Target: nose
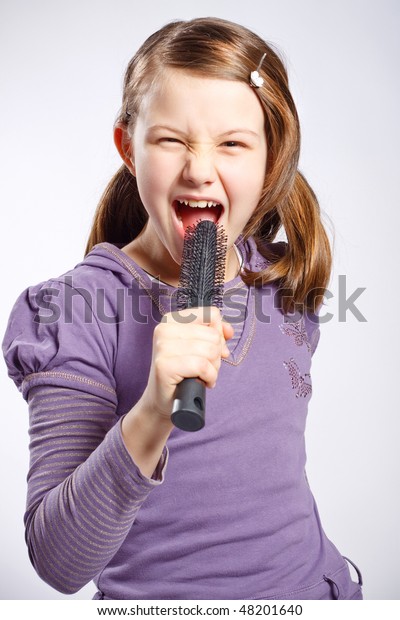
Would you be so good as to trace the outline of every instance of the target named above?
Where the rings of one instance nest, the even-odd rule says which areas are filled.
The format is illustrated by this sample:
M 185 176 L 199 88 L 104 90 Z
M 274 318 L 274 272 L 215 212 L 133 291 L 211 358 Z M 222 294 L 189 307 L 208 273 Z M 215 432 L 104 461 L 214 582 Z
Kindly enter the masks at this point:
M 213 183 L 216 180 L 217 176 L 215 165 L 212 152 L 206 152 L 188 152 L 187 157 L 183 171 L 183 177 L 185 181 L 197 186 Z

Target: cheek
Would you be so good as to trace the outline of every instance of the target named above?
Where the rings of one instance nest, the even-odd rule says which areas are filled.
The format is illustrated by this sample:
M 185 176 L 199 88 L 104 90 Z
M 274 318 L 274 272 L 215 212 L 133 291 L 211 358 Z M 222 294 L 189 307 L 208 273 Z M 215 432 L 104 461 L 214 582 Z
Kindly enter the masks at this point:
M 151 151 L 143 154 L 137 167 L 138 174 L 140 173 L 143 178 L 154 184 L 154 190 L 158 187 L 167 187 L 175 177 L 177 175 L 181 165 L 179 156 L 175 154 L 168 154 Z
M 136 168 L 136 175 L 137 183 L 140 195 L 145 205 L 153 200 L 162 192 L 165 192 L 168 186 L 168 179 L 170 178 L 168 162 L 158 157 L 151 153 L 144 153 L 135 160 Z
M 221 172 L 226 189 L 233 197 L 235 196 L 240 200 L 244 200 L 248 203 L 253 204 L 257 204 L 264 184 L 265 176 L 265 166 L 263 162 L 258 159 L 250 158 L 244 161 L 242 160 L 224 166 L 224 168 Z
M 259 202 L 265 182 L 266 174 L 266 161 L 260 161 L 259 159 L 251 163 L 249 167 L 248 172 L 248 178 L 250 182 L 248 186 L 249 194 L 251 194 L 252 201 L 255 205 Z

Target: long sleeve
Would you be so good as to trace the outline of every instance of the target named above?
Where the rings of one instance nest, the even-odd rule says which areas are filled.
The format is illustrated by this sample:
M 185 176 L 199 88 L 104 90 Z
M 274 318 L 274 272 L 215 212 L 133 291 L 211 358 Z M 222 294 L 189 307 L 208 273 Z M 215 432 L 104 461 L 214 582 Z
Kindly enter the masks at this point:
M 119 549 L 134 522 L 137 512 L 153 488 L 160 484 L 166 459 L 166 450 L 153 480 L 142 476 L 125 447 L 121 434 L 120 419 L 129 407 L 120 412 L 114 366 L 118 335 L 118 322 L 104 321 L 96 310 L 96 292 L 99 286 L 91 272 L 80 275 L 74 271 L 74 278 L 68 277 L 39 284 L 22 292 L 13 309 L 3 341 L 3 351 L 10 375 L 30 405 L 30 470 L 28 476 L 28 495 L 25 519 L 27 543 L 31 560 L 39 575 L 51 586 L 64 593 L 74 593 L 99 574 Z M 116 316 L 115 309 L 107 306 L 107 316 Z M 109 286 L 109 300 L 115 299 Z
M 165 450 L 152 480 L 144 477 L 134 463 L 126 449 L 121 435 L 120 424 L 109 401 L 74 389 L 39 386 L 31 389 L 29 395 L 30 423 L 30 468 L 28 476 L 28 494 L 25 518 L 27 543 L 31 560 L 38 574 L 49 584 L 61 592 L 69 594 L 77 591 L 92 579 L 104 568 L 120 547 L 133 524 L 136 514 L 152 489 L 161 483 L 168 454 Z

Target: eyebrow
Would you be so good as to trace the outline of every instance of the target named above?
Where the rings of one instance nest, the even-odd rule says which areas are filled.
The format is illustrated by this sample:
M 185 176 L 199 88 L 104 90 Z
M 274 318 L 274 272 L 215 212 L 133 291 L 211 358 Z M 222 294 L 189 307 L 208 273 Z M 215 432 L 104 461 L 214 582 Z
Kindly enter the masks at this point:
M 246 128 L 240 128 L 236 129 L 230 130 L 224 133 L 219 137 L 226 136 L 238 133 L 243 133 L 251 135 L 256 137 L 260 137 L 258 133 Z
M 259 134 L 247 128 L 237 128 L 224 132 L 218 136 L 217 136 L 220 140 L 222 137 L 240 133 L 248 134 L 258 138 Z M 154 125 L 149 128 L 149 131 L 159 130 L 160 129 L 174 132 L 183 136 L 186 134 L 178 129 L 167 125 Z

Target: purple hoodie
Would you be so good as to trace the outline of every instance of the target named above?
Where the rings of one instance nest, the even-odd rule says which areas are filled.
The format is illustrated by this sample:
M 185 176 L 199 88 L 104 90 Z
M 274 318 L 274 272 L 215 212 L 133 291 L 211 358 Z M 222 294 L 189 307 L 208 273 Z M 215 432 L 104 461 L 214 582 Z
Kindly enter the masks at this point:
M 308 403 L 311 396 L 311 359 L 320 335 L 316 316 L 309 314 L 285 317 L 277 306 L 276 287 L 248 288 L 239 277 L 225 285 L 224 316 L 234 324 L 235 336 L 228 344 L 231 356 L 222 362 L 216 389 L 207 390 L 206 427 L 195 434 L 174 429 L 152 479 L 143 476 L 128 453 L 121 435 L 120 420 L 141 397 L 146 385 L 151 361 L 152 332 L 164 313 L 174 308 L 176 289 L 153 279 L 114 245 L 104 243 L 96 246 L 83 262 L 63 276 L 27 289 L 16 301 L 2 346 L 10 374 L 30 407 L 31 462 L 28 477 L 26 537 L 31 559 L 42 579 L 64 593 L 74 593 L 93 578 L 98 588 L 97 599 L 299 599 L 362 598 L 361 583 L 352 582 L 346 560 L 324 534 L 305 472 L 306 457 L 304 435 Z M 268 265 L 251 240 L 237 244 L 247 267 L 256 271 Z

